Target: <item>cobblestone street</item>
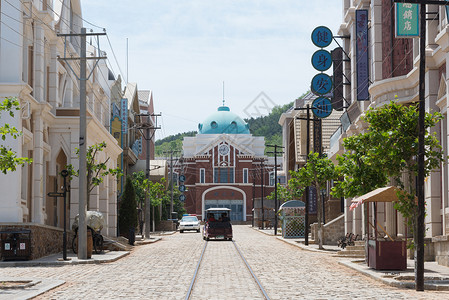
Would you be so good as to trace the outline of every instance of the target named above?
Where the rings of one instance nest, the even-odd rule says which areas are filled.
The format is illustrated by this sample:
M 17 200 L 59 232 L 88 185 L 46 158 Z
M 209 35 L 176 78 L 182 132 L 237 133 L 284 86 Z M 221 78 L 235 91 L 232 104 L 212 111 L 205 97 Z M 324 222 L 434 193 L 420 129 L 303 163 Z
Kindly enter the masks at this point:
M 137 247 L 131 254 L 115 262 L 106 264 L 57 266 L 47 267 L 18 267 L 1 269 L 2 276 L 47 278 L 63 280 L 67 283 L 36 298 L 37 299 L 184 299 L 205 242 L 199 233 L 188 232 L 164 237 L 161 242 Z M 330 254 L 305 251 L 243 225 L 234 227 L 234 239 L 271 299 L 449 299 L 449 292 L 436 292 L 432 291 L 418 292 L 390 287 L 369 278 L 338 263 L 338 259 Z M 236 251 L 231 242 L 213 241 L 208 244 L 193 294 L 193 299 L 261 299 L 255 284 L 250 278 L 248 271 Z

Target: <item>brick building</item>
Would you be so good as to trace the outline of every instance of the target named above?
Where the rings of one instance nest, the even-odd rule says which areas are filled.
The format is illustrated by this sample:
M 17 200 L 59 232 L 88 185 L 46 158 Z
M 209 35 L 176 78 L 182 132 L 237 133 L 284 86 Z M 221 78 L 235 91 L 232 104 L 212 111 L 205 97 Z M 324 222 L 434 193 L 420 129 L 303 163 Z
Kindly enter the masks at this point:
M 217 111 L 204 120 L 198 127 L 198 134 L 193 137 L 185 137 L 183 143 L 183 156 L 181 168 L 178 172 L 185 175 L 186 196 L 185 205 L 188 213 L 194 213 L 204 218 L 204 210 L 210 207 L 226 207 L 231 209 L 231 221 L 250 221 L 252 217 L 253 199 L 261 197 L 262 191 L 266 197 L 274 190 L 274 166 L 264 154 L 265 146 L 264 137 L 257 137 L 250 134 L 248 125 L 237 115 L 231 112 L 228 106 L 220 106 Z M 263 175 L 263 185 L 261 184 Z

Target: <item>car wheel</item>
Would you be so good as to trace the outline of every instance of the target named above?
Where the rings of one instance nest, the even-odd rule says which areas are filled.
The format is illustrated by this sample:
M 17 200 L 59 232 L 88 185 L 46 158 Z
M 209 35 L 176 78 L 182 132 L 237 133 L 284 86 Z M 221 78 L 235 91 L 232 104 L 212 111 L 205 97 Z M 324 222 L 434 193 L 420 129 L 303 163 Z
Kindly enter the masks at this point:
M 185 231 L 181 230 L 180 229 L 180 233 L 183 233 Z
M 198 229 L 197 232 L 198 234 L 200 231 L 200 229 Z
M 206 240 L 206 238 L 207 237 L 203 236 L 203 240 Z

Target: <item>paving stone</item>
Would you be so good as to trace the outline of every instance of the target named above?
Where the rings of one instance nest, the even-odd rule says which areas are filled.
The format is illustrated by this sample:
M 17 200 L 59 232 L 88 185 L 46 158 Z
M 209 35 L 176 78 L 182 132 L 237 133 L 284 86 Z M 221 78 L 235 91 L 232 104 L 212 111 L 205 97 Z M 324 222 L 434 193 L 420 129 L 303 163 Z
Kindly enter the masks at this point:
M 165 237 L 157 243 L 136 247 L 131 254 L 112 263 L 76 265 L 15 267 L 1 268 L 2 276 L 20 278 L 42 278 L 52 280 L 62 280 L 66 283 L 39 296 L 34 299 L 184 299 L 205 242 L 199 233 L 188 232 Z M 271 299 L 449 299 L 449 291 L 431 291 L 419 292 L 391 287 L 374 280 L 338 263 L 338 259 L 327 253 L 306 251 L 279 240 L 275 237 L 260 233 L 245 225 L 234 226 L 234 239 Z M 261 299 L 260 295 L 245 266 L 238 257 L 231 242 L 212 242 L 207 245 L 210 251 L 205 254 L 203 265 L 192 299 Z M 219 284 L 222 289 L 213 288 Z

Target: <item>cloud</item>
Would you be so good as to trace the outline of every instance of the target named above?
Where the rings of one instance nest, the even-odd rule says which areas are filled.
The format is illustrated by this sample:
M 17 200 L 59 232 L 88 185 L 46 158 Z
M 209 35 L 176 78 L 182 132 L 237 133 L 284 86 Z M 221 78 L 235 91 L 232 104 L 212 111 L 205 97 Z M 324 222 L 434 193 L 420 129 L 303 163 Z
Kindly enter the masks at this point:
M 234 0 L 220 1 L 214 0 L 152 1 L 88 1 L 82 1 L 83 17 L 93 23 L 106 28 L 122 70 L 126 70 L 126 38 L 129 38 L 129 67 L 130 81 L 137 82 L 140 89 L 150 89 L 154 91 L 155 108 L 157 112 L 167 113 L 164 119 L 165 134 L 170 134 L 197 129 L 196 125 L 221 105 L 222 91 L 222 81 L 225 81 L 227 103 L 234 112 L 243 116 L 242 110 L 263 90 L 275 103 L 284 104 L 293 100 L 309 89 L 310 81 L 317 72 L 311 67 L 310 58 L 316 49 L 309 39 L 313 28 L 321 25 L 328 26 L 335 34 L 341 21 L 341 1 L 316 0 L 312 1 L 266 0 Z M 106 50 L 113 63 L 111 49 Z

